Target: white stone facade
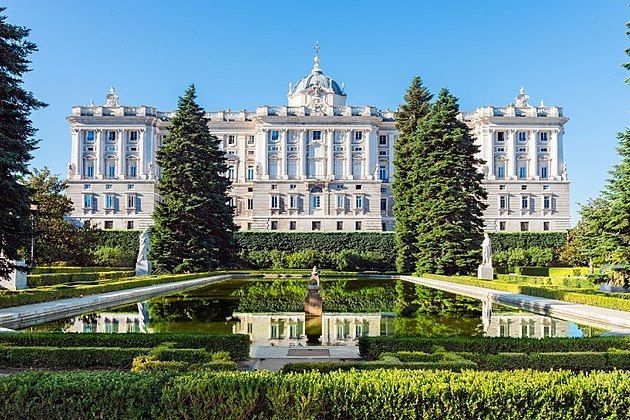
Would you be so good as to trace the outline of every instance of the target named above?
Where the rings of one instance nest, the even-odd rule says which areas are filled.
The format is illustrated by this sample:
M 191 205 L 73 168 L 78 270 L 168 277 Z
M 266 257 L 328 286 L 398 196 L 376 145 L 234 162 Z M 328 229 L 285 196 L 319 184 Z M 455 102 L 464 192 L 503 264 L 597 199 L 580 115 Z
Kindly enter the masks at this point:
M 397 136 L 393 112 L 368 106 L 347 106 L 343 86 L 324 74 L 316 54 L 312 70 L 294 86 L 289 85 L 288 106 L 262 106 L 254 110 L 208 112 L 210 131 L 221 139 L 229 167 L 227 175 L 233 182 L 230 193 L 235 212 L 235 222 L 242 230 L 353 231 L 393 230 L 393 202 L 391 186 L 393 170 L 393 146 Z M 160 169 L 155 163 L 155 155 L 167 131 L 170 114 L 145 106 L 129 107 L 120 105 L 115 92 L 111 89 L 104 106 L 75 106 L 68 118 L 71 126 L 72 146 L 67 193 L 75 205 L 71 218 L 80 222 L 89 222 L 102 228 L 139 229 L 151 224 L 151 215 L 158 198 L 155 189 Z M 569 187 L 562 159 L 562 127 L 567 120 L 558 107 L 530 107 L 523 93 L 517 97 L 517 103 L 503 108 L 487 107 L 461 116 L 473 129 L 482 149 L 480 156 L 489 162 L 501 162 L 505 166 L 501 178 L 493 165 L 485 167 L 489 207 L 485 214 L 486 230 L 566 230 L 569 226 Z M 517 175 L 522 161 L 527 163 L 528 171 L 523 178 Z M 500 208 L 500 197 L 508 197 L 507 208 Z M 528 208 L 520 208 L 521 197 L 528 197 Z M 522 144 L 516 138 L 526 132 L 527 140 Z M 545 176 L 538 171 L 546 164 Z

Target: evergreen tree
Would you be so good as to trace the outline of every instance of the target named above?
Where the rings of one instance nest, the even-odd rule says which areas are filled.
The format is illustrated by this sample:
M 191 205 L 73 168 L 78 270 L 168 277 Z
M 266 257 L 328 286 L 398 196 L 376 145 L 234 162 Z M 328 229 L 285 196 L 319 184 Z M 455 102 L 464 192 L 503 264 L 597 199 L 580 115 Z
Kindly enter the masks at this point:
M 416 133 L 417 153 L 413 160 L 413 169 L 418 187 L 414 191 L 414 217 L 413 221 L 416 225 L 416 271 L 420 273 L 457 274 L 468 274 L 476 268 L 480 260 L 480 249 L 483 227 L 482 215 L 485 205 L 483 201 L 487 195 L 481 184 L 483 176 L 478 169 L 483 162 L 475 157 L 479 150 L 468 127 L 457 118 L 459 111 L 458 100 L 443 88 L 431 109 L 429 116 L 420 122 Z
M 416 227 L 413 221 L 413 202 L 414 190 L 417 186 L 418 180 L 414 178 L 413 161 L 417 155 L 416 132 L 418 122 L 425 118 L 430 109 L 430 102 L 432 96 L 419 77 L 415 77 L 406 93 L 404 98 L 405 102 L 400 107 L 396 114 L 396 124 L 399 134 L 394 145 L 394 178 L 392 187 L 394 198 L 395 234 L 397 258 L 396 256 L 396 265 L 398 272 L 412 272 L 415 267 L 415 253 Z
M 42 102 L 36 99 L 31 92 L 21 88 L 23 75 L 30 70 L 28 56 L 38 49 L 35 44 L 27 40 L 29 29 L 7 23 L 4 8 L 0 6 L 0 276 L 6 277 L 12 268 L 9 261 L 18 258 L 18 249 L 28 243 L 31 230 L 28 187 L 19 181 L 28 173 L 28 163 L 32 157 L 31 153 L 36 147 L 37 142 L 33 137 L 36 131 L 32 126 L 29 114 L 33 111 L 46 105 Z
M 197 104 L 195 86 L 191 85 L 179 100 L 178 109 L 169 126 L 169 132 L 157 154 L 157 162 L 162 170 L 157 190 L 162 198 L 154 213 L 155 226 L 152 230 L 152 242 L 151 257 L 157 270 L 172 272 L 196 272 L 210 270 L 227 264 L 235 254 L 236 247 L 233 233 L 236 229 L 233 220 L 233 209 L 228 203 L 227 191 L 231 182 L 223 175 L 227 170 L 224 154 L 220 149 L 218 138 L 210 133 L 204 110 Z

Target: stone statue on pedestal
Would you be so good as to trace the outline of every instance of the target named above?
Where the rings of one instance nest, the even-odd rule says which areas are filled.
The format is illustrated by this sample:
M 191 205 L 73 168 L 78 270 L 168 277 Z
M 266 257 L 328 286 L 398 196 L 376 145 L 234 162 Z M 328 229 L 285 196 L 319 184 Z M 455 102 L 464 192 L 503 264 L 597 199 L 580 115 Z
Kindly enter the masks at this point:
M 308 315 L 321 316 L 322 312 L 322 297 L 320 293 L 320 284 L 319 273 L 317 267 L 315 266 L 312 271 L 308 288 L 308 294 L 304 302 L 305 314 Z
M 483 279 L 492 280 L 494 272 L 492 262 L 492 253 L 491 240 L 488 233 L 484 233 L 484 239 L 482 243 L 482 264 L 478 268 L 478 278 Z
M 144 229 L 141 233 L 139 237 L 139 250 L 136 262 L 136 276 L 147 275 L 151 275 L 151 264 L 148 258 L 150 243 L 148 229 Z

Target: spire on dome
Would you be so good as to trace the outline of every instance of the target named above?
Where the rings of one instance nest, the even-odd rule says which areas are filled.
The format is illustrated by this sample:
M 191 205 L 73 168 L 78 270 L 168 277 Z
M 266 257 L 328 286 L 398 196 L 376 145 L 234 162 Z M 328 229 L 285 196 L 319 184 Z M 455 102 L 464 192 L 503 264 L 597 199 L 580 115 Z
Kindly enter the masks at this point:
M 119 98 L 113 86 L 111 86 L 109 92 L 106 96 L 106 101 L 105 106 L 112 107 L 116 107 L 120 106 L 119 103 Z
M 319 55 L 320 45 L 318 41 L 316 41 L 316 43 L 314 47 L 315 52 L 314 57 L 314 63 L 313 68 L 311 72 L 314 73 L 322 73 L 322 71 L 320 67 L 320 59 Z

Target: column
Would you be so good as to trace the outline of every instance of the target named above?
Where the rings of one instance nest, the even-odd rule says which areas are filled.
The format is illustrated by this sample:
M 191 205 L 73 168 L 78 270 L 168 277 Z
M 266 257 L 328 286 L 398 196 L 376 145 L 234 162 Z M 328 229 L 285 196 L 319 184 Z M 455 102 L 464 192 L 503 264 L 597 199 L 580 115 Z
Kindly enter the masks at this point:
M 308 163 L 307 158 L 308 138 L 306 130 L 300 130 L 300 144 L 301 156 L 300 165 L 302 173 L 302 179 L 308 178 Z
M 83 131 L 78 129 L 72 129 L 71 134 L 72 142 L 71 159 L 70 163 L 74 166 L 74 175 L 70 170 L 69 178 L 73 179 L 77 179 L 84 175 L 83 173 L 82 156 L 82 149 L 81 145 L 83 136 Z
M 146 128 L 139 129 L 138 150 L 137 173 L 138 178 L 143 177 L 141 178 L 147 179 L 149 178 L 146 170 L 145 169 L 145 146 Z
M 494 154 L 494 145 L 496 133 L 496 130 L 490 129 L 488 134 L 489 138 L 482 135 L 484 131 L 480 130 L 479 131 L 481 142 L 480 146 L 482 157 L 488 170 L 488 179 L 495 179 Z
M 103 138 L 103 129 L 98 129 L 100 130 L 96 130 L 95 152 L 96 156 L 94 174 L 94 178 L 99 179 L 103 179 L 104 167 L 103 169 L 104 163 Z
M 374 167 L 371 161 L 371 146 L 370 135 L 371 129 L 363 130 L 364 154 L 364 179 L 373 179 Z
M 327 174 L 329 179 L 334 179 L 334 129 L 327 129 L 327 137 L 328 135 L 327 142 Z
M 552 130 L 549 143 L 550 169 L 550 179 L 557 179 L 560 173 L 559 165 L 563 164 L 562 163 L 560 157 L 559 149 L 558 145 L 559 141 L 559 130 Z
M 258 138 L 256 144 L 256 159 L 259 165 L 255 169 L 255 179 L 264 179 L 267 174 L 268 158 L 268 139 L 269 129 L 265 128 L 257 133 Z
M 538 156 L 537 152 L 538 134 L 538 130 L 530 130 L 529 135 L 529 146 L 528 150 L 529 164 L 529 179 L 538 179 L 539 176 L 538 171 Z
M 345 141 L 346 159 L 346 179 L 353 179 L 352 170 L 352 129 L 346 129 L 345 136 L 344 143 Z
M 286 179 L 287 169 L 287 129 L 282 129 L 280 133 L 280 145 L 279 158 L 280 156 L 279 165 L 280 165 L 278 174 L 280 179 Z
M 516 155 L 515 151 L 516 137 L 516 130 L 508 130 L 506 139 L 507 145 L 506 149 L 507 165 L 506 179 L 515 179 L 516 175 Z
M 120 179 L 125 179 L 126 175 L 125 152 L 125 146 L 126 140 L 125 138 L 126 132 L 123 128 L 118 131 L 117 151 L 118 159 L 118 175 Z

